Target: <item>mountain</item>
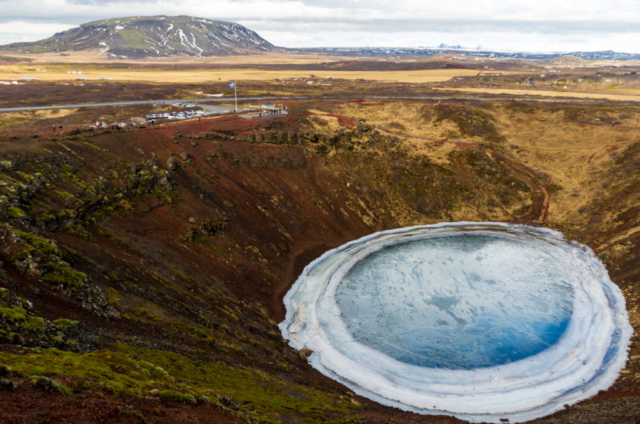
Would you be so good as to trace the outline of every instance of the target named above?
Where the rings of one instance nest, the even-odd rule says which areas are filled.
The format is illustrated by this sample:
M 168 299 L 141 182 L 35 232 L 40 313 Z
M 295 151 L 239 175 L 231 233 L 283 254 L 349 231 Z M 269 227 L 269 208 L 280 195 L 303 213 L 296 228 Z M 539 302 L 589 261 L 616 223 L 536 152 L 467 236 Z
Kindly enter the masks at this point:
M 56 34 L 50 38 L 36 42 L 18 43 L 7 45 L 2 49 L 30 53 L 75 51 L 84 50 L 98 50 L 98 54 L 114 57 L 141 58 L 183 55 L 192 56 L 219 56 L 235 54 L 250 54 L 273 50 L 274 46 L 256 33 L 239 24 L 185 16 L 171 17 L 163 16 L 137 17 L 110 19 L 87 23 L 75 28 Z
M 433 56 L 442 54 L 453 53 L 482 57 L 493 58 L 503 58 L 526 59 L 549 60 L 570 56 L 580 59 L 587 60 L 640 60 L 640 54 L 616 52 L 610 50 L 606 51 L 586 52 L 552 53 L 522 52 L 492 50 L 480 47 L 475 49 L 458 46 L 449 46 L 445 44 L 441 44 L 438 48 L 428 47 L 401 47 L 397 48 L 389 47 L 342 47 L 312 48 L 298 49 L 307 52 L 341 54 L 345 55 L 384 56 Z

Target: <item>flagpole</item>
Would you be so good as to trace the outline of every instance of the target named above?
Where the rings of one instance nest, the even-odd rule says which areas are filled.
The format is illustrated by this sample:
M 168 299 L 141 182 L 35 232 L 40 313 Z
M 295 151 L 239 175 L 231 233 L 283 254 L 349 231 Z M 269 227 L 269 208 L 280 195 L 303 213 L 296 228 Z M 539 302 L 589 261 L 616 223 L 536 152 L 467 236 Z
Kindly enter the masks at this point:
M 234 82 L 234 86 L 235 100 L 235 111 L 237 114 L 237 82 Z

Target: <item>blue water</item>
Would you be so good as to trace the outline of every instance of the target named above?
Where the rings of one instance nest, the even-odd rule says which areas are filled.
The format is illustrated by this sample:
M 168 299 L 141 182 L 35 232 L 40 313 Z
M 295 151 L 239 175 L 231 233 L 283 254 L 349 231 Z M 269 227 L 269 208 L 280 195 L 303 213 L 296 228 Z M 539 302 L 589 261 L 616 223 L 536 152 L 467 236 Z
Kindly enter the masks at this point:
M 574 292 L 564 278 L 564 271 L 550 255 L 531 246 L 502 238 L 480 235 L 459 235 L 411 242 L 390 247 L 375 253 L 356 264 L 338 287 L 336 299 L 351 334 L 357 341 L 405 363 L 434 368 L 471 369 L 502 365 L 534 355 L 552 346 L 560 339 L 571 319 Z

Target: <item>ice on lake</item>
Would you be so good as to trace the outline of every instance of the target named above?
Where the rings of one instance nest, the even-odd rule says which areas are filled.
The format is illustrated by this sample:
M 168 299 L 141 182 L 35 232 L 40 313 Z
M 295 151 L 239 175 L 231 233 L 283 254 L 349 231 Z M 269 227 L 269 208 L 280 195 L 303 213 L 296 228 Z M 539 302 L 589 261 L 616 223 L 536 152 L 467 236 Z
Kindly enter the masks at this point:
M 548 253 L 519 242 L 481 235 L 459 235 L 450 237 L 428 239 L 395 245 L 372 254 L 356 264 L 345 277 L 337 290 L 336 300 L 351 334 L 356 341 L 409 364 L 438 368 L 467 369 L 501 365 L 534 355 L 556 343 L 566 328 L 571 316 L 573 301 L 573 291 L 569 283 L 563 280 L 563 270 Z
M 332 250 L 310 264 L 284 298 L 288 313 L 280 328 L 293 347 L 311 349 L 311 366 L 364 396 L 384 404 L 424 414 L 446 414 L 477 422 L 521 422 L 541 417 L 592 396 L 611 385 L 626 362 L 631 330 L 621 293 L 593 252 L 552 230 L 498 223 L 448 223 L 379 232 Z

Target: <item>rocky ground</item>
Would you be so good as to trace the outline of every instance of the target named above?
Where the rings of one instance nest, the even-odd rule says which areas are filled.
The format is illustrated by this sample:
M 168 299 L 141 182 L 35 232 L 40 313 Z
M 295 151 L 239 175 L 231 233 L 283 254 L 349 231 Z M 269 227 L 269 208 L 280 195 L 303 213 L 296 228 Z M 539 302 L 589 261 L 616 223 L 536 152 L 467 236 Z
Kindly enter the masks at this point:
M 276 328 L 284 313 L 281 299 L 305 265 L 325 251 L 371 232 L 402 226 L 464 220 L 492 220 L 548 225 L 597 250 L 626 296 L 633 325 L 638 327 L 639 184 L 638 111 L 631 108 L 584 108 L 570 112 L 554 106 L 342 102 L 289 105 L 290 116 L 252 120 L 228 117 L 135 130 L 76 130 L 56 135 L 16 135 L 0 138 L 0 390 L 4 407 L 0 412 L 1 423 L 70 422 L 285 422 L 369 423 L 454 422 L 452 418 L 418 416 L 382 406 L 359 397 L 311 369 L 304 355 L 290 349 Z M 637 422 L 640 417 L 640 349 L 635 336 L 629 365 L 609 392 L 539 422 Z M 606 115 L 626 123 L 618 128 L 578 126 L 571 112 L 590 119 Z

